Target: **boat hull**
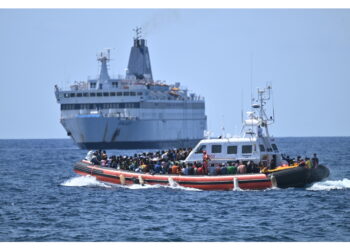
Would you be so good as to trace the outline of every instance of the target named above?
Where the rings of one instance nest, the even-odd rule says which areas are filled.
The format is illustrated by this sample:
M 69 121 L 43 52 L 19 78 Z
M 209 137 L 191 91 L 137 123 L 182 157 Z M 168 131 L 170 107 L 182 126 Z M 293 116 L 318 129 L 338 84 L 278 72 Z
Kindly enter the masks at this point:
M 103 167 L 89 164 L 90 162 L 82 161 L 75 164 L 74 170 L 77 174 L 94 176 L 98 180 L 109 183 L 130 185 L 135 184 L 142 184 L 172 186 L 174 182 L 178 185 L 185 187 L 194 188 L 204 190 L 230 190 L 237 189 L 260 190 L 270 188 L 272 187 L 272 181 L 266 174 L 252 174 L 232 175 L 210 176 L 194 176 L 172 175 L 168 174 L 164 175 L 153 175 L 144 173 L 140 173 Z
M 296 187 L 304 187 L 312 183 L 320 181 L 328 177 L 330 172 L 328 168 L 322 165 L 320 165 L 316 168 L 312 168 L 300 167 L 302 166 L 297 167 L 276 172 L 272 174 L 275 178 L 277 183 L 277 187 L 281 188 Z

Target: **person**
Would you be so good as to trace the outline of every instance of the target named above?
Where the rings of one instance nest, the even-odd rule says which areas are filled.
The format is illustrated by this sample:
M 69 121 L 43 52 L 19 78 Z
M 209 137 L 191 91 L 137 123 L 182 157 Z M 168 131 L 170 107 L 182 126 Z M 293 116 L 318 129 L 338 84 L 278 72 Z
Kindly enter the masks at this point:
M 207 151 L 204 150 L 203 153 L 203 172 L 204 174 L 208 174 L 208 169 L 209 161 L 211 160 L 208 154 L 207 155 Z
M 314 153 L 313 156 L 312 160 L 311 158 L 312 168 L 317 168 L 319 163 L 319 158 L 318 160 L 317 155 L 318 154 Z
M 270 162 L 270 169 L 275 169 L 276 167 L 276 155 L 273 155 L 272 160 Z
M 305 159 L 305 164 L 307 168 L 312 168 L 312 164 L 309 158 L 307 156 Z
M 228 165 L 227 169 L 227 173 L 231 175 L 232 175 L 236 174 L 237 170 L 238 169 L 234 166 L 233 162 L 228 162 L 229 167 Z
M 217 164 L 216 169 L 215 167 L 215 171 L 216 175 L 220 175 L 221 171 L 221 167 L 220 164 Z
M 180 172 L 179 165 L 178 167 L 178 162 L 175 162 L 173 166 L 172 164 L 171 171 L 171 173 L 174 174 L 179 174 Z
M 227 169 L 226 164 L 223 163 L 221 169 L 221 173 L 219 174 L 223 175 L 227 175 Z
M 157 162 L 154 167 L 154 170 L 155 174 L 160 174 L 161 170 L 161 167 L 160 162 Z
M 188 163 L 188 175 L 194 175 L 194 171 L 193 164 L 192 163 Z
M 203 175 L 204 174 L 202 165 L 200 164 L 198 164 L 197 173 L 197 175 Z
M 240 164 L 237 169 L 238 174 L 245 174 L 246 172 L 246 165 L 241 162 L 243 161 L 240 161 Z
M 216 170 L 214 164 L 212 163 L 208 170 L 208 175 L 213 176 L 211 175 L 216 175 Z
M 98 152 L 96 151 L 95 153 L 94 151 L 91 161 L 94 165 L 100 165 L 100 162 L 97 158 L 97 156 Z
M 85 160 L 90 161 L 91 161 L 91 160 L 93 157 L 94 151 L 92 150 L 90 150 L 87 154 L 85 158 Z

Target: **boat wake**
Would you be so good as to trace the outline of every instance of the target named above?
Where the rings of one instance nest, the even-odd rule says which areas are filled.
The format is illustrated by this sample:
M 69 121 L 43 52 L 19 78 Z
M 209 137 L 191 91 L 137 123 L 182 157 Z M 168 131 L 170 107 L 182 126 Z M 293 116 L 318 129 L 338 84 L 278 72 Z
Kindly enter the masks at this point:
M 69 179 L 61 184 L 62 186 L 79 187 L 86 187 L 84 186 L 92 187 L 96 187 L 111 188 L 112 186 L 99 181 L 98 181 L 95 177 L 91 176 L 86 175 L 88 176 L 84 176 L 74 177 Z
M 183 187 L 178 184 L 174 181 L 170 181 L 170 186 L 154 185 L 150 185 L 146 184 L 142 185 L 137 184 L 129 185 L 124 185 L 105 183 L 98 180 L 93 176 L 87 175 L 85 176 L 80 176 L 71 178 L 62 183 L 61 182 L 61 186 L 77 187 L 92 187 L 113 188 L 121 188 L 134 190 L 143 189 L 152 189 L 163 188 L 176 189 L 188 191 L 203 191 L 195 188 Z
M 350 180 L 346 178 L 342 179 L 344 180 L 329 180 L 321 182 L 315 183 L 313 185 L 306 189 L 306 190 L 317 191 L 325 191 L 334 190 L 345 189 L 349 189 L 350 187 Z

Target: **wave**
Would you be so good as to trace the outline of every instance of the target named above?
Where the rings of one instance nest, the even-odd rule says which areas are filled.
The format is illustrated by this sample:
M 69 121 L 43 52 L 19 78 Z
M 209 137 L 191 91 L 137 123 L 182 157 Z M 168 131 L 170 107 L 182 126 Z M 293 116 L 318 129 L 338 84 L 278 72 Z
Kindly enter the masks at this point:
M 94 177 L 92 176 L 86 175 L 88 176 L 82 176 L 70 178 L 70 179 L 60 184 L 63 186 L 78 187 L 86 187 L 84 186 L 96 187 L 111 188 L 112 186 L 99 181 Z
M 315 183 L 313 185 L 306 189 L 306 190 L 319 191 L 326 191 L 333 190 L 346 189 L 350 188 L 350 180 L 346 178 L 342 179 L 344 180 L 329 180 L 321 182 Z
M 170 181 L 171 186 L 155 185 L 150 185 L 146 184 L 142 185 L 136 184 L 131 185 L 109 184 L 99 181 L 93 176 L 88 175 L 84 176 L 80 176 L 71 178 L 60 184 L 63 186 L 78 187 L 92 187 L 113 188 L 120 188 L 136 190 L 141 189 L 149 189 L 166 188 L 183 190 L 190 191 L 201 191 L 201 190 L 194 188 L 185 187 L 181 186 L 174 181 Z

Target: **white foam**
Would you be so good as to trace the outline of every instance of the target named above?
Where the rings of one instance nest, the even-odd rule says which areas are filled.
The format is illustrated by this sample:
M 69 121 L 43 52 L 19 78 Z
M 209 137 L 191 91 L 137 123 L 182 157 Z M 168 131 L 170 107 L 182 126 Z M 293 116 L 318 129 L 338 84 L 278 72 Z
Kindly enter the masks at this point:
M 111 188 L 111 186 L 97 180 L 95 177 L 87 175 L 88 176 L 84 176 L 74 177 L 69 179 L 61 184 L 63 186 L 73 186 L 78 187 L 89 186 L 96 187 Z
M 342 179 L 344 180 L 335 180 L 333 181 L 329 180 L 321 182 L 315 183 L 310 187 L 306 190 L 319 191 L 325 190 L 326 191 L 340 189 L 346 189 L 350 188 L 350 180 L 346 178 Z

